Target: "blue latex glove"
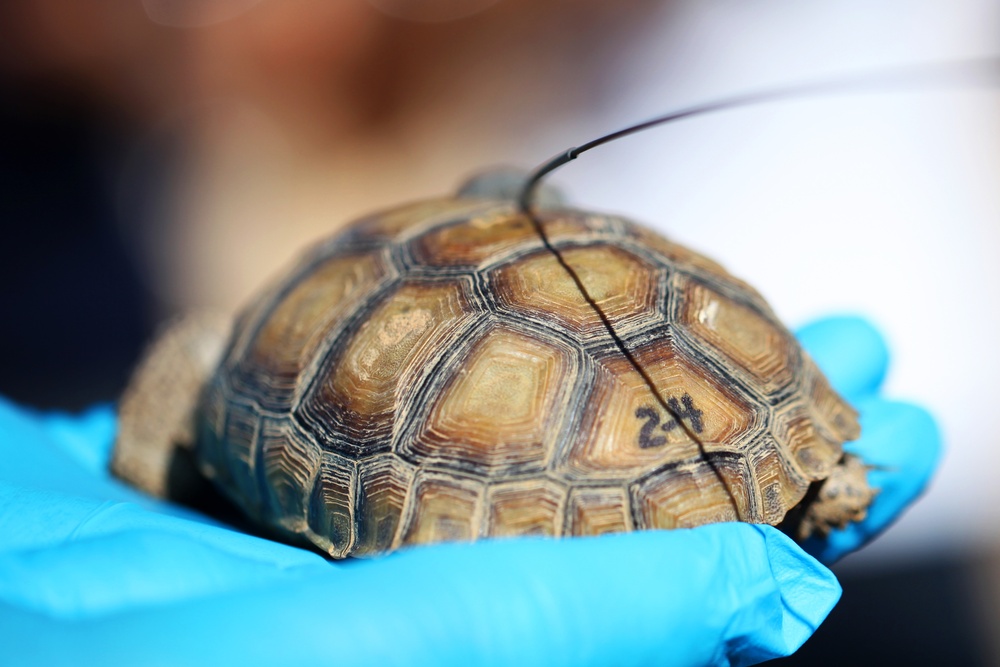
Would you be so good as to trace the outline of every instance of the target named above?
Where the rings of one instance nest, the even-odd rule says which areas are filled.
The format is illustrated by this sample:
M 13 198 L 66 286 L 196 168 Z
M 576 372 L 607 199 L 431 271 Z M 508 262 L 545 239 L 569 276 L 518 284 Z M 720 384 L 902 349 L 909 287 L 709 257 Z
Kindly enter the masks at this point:
M 812 634 L 839 598 L 840 589 L 832 573 L 773 527 L 736 524 L 564 540 L 522 539 L 420 547 L 373 560 L 329 562 L 314 553 L 240 534 L 184 509 L 151 500 L 108 477 L 106 470 L 115 428 L 114 411 L 104 406 L 77 417 L 39 415 L 0 401 L 0 663 L 7 665 L 298 665 L 494 665 L 746 665 L 791 653 Z M 881 490 L 866 521 L 807 548 L 827 562 L 857 547 L 884 528 L 924 487 L 938 457 L 939 438 L 932 420 L 922 409 L 880 398 L 876 392 L 886 370 L 887 350 L 876 333 L 860 320 L 836 318 L 806 328 L 801 338 L 833 382 L 862 411 L 863 439 L 850 448 L 881 467 L 870 478 Z

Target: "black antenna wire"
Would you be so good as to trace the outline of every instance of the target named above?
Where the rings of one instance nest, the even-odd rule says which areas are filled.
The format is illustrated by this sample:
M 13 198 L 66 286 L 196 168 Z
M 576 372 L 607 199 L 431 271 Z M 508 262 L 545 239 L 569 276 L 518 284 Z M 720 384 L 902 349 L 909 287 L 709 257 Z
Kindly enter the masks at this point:
M 546 176 L 590 150 L 611 142 L 661 125 L 695 116 L 782 100 L 831 95 L 839 93 L 886 92 L 894 89 L 917 90 L 938 87 L 969 87 L 980 86 L 995 87 L 1000 84 L 1000 55 L 982 58 L 891 68 L 810 83 L 794 84 L 727 97 L 673 111 L 594 139 L 578 147 L 572 147 L 545 162 L 533 171 L 521 190 L 518 202 L 521 213 L 529 214 L 537 187 Z
M 520 211 L 532 224 L 544 246 L 569 275 L 584 298 L 598 316 L 617 347 L 643 379 L 657 401 L 697 446 L 700 456 L 726 491 L 735 516 L 739 518 L 739 508 L 731 488 L 699 437 L 662 395 L 651 378 L 616 332 L 610 320 L 586 289 L 583 281 L 548 238 L 541 220 L 534 212 L 532 202 L 539 185 L 546 176 L 590 150 L 633 134 L 675 121 L 706 114 L 787 99 L 797 99 L 841 93 L 886 92 L 894 89 L 917 90 L 938 87 L 970 87 L 982 85 L 993 87 L 1000 85 L 1000 56 L 899 67 L 810 83 L 790 85 L 728 97 L 676 110 L 594 139 L 578 147 L 570 148 L 547 161 L 533 171 L 520 192 L 518 203 Z

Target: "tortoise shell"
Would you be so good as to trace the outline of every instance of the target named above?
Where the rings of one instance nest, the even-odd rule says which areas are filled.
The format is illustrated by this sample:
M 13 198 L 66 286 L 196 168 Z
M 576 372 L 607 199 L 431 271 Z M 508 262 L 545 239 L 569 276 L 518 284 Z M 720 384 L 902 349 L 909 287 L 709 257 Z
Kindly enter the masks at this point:
M 538 215 L 552 248 L 510 201 L 453 198 L 420 202 L 363 219 L 314 248 L 246 310 L 237 321 L 222 362 L 202 393 L 196 454 L 203 471 L 254 518 L 305 538 L 335 557 L 378 553 L 411 544 L 507 535 L 592 535 L 638 529 L 686 527 L 731 520 L 777 524 L 802 500 L 811 484 L 826 479 L 843 461 L 842 443 L 858 436 L 856 414 L 837 394 L 758 293 L 712 261 L 623 218 L 555 208 Z

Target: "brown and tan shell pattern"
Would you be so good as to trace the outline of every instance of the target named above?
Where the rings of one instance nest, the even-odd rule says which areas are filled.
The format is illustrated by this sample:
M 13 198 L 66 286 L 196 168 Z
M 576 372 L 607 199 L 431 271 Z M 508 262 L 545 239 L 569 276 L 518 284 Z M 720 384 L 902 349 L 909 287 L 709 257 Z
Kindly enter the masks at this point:
M 802 499 L 811 483 L 826 478 L 842 458 L 841 442 L 858 436 L 855 412 L 841 400 L 758 294 L 715 263 L 626 220 L 565 209 L 543 214 L 545 232 L 608 320 L 630 360 L 557 258 L 510 202 L 443 199 L 411 205 L 362 220 L 315 249 L 241 316 L 219 369 L 203 394 L 198 455 L 203 469 L 253 517 L 306 538 L 335 557 L 377 553 L 410 544 L 511 535 L 590 535 L 647 528 L 685 527 L 730 520 L 776 524 Z

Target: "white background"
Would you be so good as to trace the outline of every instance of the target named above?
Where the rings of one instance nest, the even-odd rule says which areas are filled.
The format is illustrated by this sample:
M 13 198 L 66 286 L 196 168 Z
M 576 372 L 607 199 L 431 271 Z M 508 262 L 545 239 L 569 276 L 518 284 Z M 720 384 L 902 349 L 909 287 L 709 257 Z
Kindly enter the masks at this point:
M 856 564 L 929 555 L 937 550 L 991 547 L 1000 537 L 1000 213 L 1000 88 L 976 87 L 934 91 L 870 93 L 781 102 L 684 121 L 593 151 L 563 170 L 556 179 L 576 204 L 626 213 L 711 256 L 759 288 L 784 320 L 794 326 L 822 314 L 847 312 L 865 314 L 885 332 L 894 353 L 887 392 L 929 406 L 943 428 L 947 454 L 927 496 L 877 543 L 854 558 Z M 736 93 L 901 65 L 1000 54 L 1000 4 L 983 0 L 883 2 L 687 2 L 663 8 L 662 19 L 609 66 L 605 106 L 584 122 L 574 122 L 569 145 L 671 109 Z

